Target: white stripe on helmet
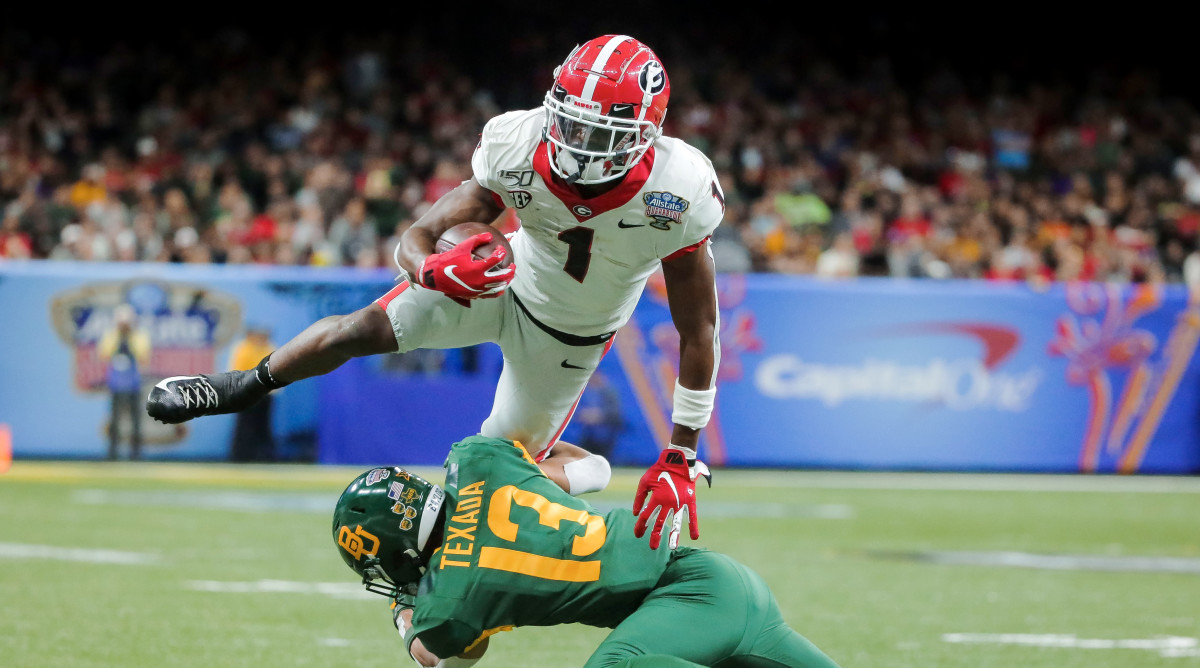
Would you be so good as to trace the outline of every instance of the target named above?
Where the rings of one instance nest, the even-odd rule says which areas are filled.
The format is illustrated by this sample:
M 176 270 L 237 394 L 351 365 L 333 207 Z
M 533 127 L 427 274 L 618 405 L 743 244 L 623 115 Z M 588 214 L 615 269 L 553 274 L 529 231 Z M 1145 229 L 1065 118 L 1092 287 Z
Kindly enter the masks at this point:
M 615 35 L 607 42 L 598 55 L 596 60 L 591 66 L 584 68 L 589 74 L 584 86 L 581 97 L 585 100 L 593 101 L 594 92 L 600 78 L 600 74 L 607 65 L 607 61 L 622 42 L 631 38 L 624 35 Z

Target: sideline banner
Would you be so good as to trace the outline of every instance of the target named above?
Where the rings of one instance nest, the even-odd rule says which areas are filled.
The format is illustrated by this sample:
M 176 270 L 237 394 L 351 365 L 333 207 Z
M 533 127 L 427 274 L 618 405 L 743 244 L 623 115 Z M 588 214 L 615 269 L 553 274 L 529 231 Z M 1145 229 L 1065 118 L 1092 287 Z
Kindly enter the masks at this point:
M 716 466 L 741 466 L 1015 471 L 1190 473 L 1200 471 L 1200 375 L 1194 353 L 1200 336 L 1200 307 L 1181 286 L 1056 285 L 1041 293 L 1022 284 L 876 279 L 832 282 L 782 275 L 719 276 L 722 352 L 716 411 L 702 438 L 701 455 Z M 130 303 L 153 344 L 144 390 L 164 376 L 226 370 L 231 349 L 249 326 L 267 327 L 276 346 L 325 315 L 360 309 L 394 285 L 389 272 L 346 269 L 14 262 L 0 265 L 0 306 L 5 314 L 0 364 L 0 422 L 10 425 L 14 457 L 99 458 L 106 455 L 109 402 L 97 343 L 111 325 L 116 304 Z M 327 376 L 297 383 L 275 393 L 273 427 L 279 459 L 367 465 L 382 463 L 441 464 L 450 443 L 474 431 L 488 414 L 502 359 L 497 346 L 486 344 L 463 350 L 425 351 L 355 360 Z M 678 338 L 669 317 L 661 275 L 654 276 L 631 322 L 622 329 L 583 396 L 563 438 L 605 454 L 617 464 L 646 466 L 670 437 L 670 393 L 676 373 Z M 216 416 L 171 427 L 143 421 L 146 459 L 227 459 L 235 417 Z
M 1200 409 L 1195 351 L 1200 334 L 1200 307 L 1183 286 L 1056 285 L 1041 293 L 1019 283 L 874 279 L 834 282 L 778 275 L 720 276 L 722 359 L 715 413 L 702 438 L 702 455 L 717 465 L 1008 471 L 1185 473 L 1200 471 Z M 669 396 L 678 344 L 660 279 L 652 282 L 633 322 L 618 334 L 612 377 L 619 378 L 633 426 L 661 444 L 669 438 Z M 616 446 L 615 461 L 647 463 L 650 455 L 631 437 Z
M 143 377 L 143 398 L 155 381 L 167 376 L 228 370 L 230 350 L 250 326 L 266 328 L 277 346 L 322 316 L 360 308 L 392 286 L 388 274 L 337 269 L 317 271 L 274 267 L 29 261 L 0 263 L 0 308 L 4 314 L 0 353 L 0 422 L 9 424 L 15 457 L 62 458 L 101 458 L 107 456 L 110 404 L 106 384 L 106 365 L 98 356 L 97 343 L 114 324 L 113 309 L 124 302 L 136 309 L 136 326 L 150 337 L 152 351 L 147 367 L 138 369 Z M 141 422 L 145 459 L 227 459 L 234 427 L 234 416 L 215 416 L 175 426 L 162 425 L 147 418 Z M 279 458 L 310 459 L 315 455 L 318 414 L 316 383 L 299 383 L 276 392 L 272 420 Z M 129 424 L 120 416 L 121 456 L 128 454 Z

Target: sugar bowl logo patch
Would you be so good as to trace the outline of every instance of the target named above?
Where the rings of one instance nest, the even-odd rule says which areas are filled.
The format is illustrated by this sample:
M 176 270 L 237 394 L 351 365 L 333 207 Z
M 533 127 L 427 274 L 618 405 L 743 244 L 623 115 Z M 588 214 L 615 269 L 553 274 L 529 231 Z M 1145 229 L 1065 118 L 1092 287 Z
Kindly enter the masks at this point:
M 389 477 L 390 473 L 390 469 L 378 468 L 369 472 L 365 479 L 365 485 L 372 485 Z
M 216 353 L 229 344 L 243 328 L 243 311 L 239 297 L 199 284 L 138 279 L 131 280 L 94 282 L 60 291 L 50 300 L 50 318 L 56 334 L 73 352 L 74 362 L 72 371 L 75 389 L 86 392 L 106 392 L 107 362 L 100 358 L 99 342 L 113 325 L 116 307 L 121 304 L 132 306 L 136 315 L 136 326 L 150 336 L 151 356 L 140 372 L 148 380 L 180 375 L 210 374 L 217 370 Z M 166 441 L 179 440 L 174 435 Z
M 683 213 L 690 205 L 689 201 L 669 192 L 664 191 L 660 192 L 648 192 L 643 195 L 643 199 L 646 205 L 646 215 L 653 219 L 651 226 L 661 230 L 668 230 L 670 222 L 679 223 Z

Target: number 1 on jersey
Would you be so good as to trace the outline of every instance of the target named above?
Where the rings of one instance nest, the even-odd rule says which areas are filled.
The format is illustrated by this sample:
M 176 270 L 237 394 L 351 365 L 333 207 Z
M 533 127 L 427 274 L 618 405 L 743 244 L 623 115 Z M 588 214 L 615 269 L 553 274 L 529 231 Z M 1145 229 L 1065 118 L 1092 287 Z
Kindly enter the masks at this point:
M 563 271 L 582 284 L 590 266 L 591 248 L 595 230 L 585 227 L 577 226 L 558 233 L 557 238 L 568 245 L 567 257 Z

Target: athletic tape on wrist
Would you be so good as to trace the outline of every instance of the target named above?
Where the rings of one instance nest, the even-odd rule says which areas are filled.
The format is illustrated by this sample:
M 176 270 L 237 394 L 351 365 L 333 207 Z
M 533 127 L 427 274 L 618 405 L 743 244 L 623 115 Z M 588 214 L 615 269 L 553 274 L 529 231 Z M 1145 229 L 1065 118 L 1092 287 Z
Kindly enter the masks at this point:
M 715 403 L 716 387 L 705 390 L 695 390 L 683 387 L 677 379 L 675 386 L 673 402 L 672 422 L 693 429 L 700 429 L 706 426 L 709 421 Z
M 269 366 L 269 362 L 271 355 L 270 353 L 260 361 L 255 370 L 257 380 L 265 386 L 271 389 L 278 389 L 286 386 L 290 383 L 277 381 L 271 374 Z
M 689 466 L 697 457 L 697 453 L 694 449 L 684 446 L 677 445 L 673 443 L 668 446 L 668 448 L 680 451 L 684 454 L 685 458 L 689 463 Z
M 407 631 L 411 628 L 409 624 L 405 622 L 404 618 L 400 613 L 396 613 L 394 616 L 395 625 L 402 640 L 406 638 Z

